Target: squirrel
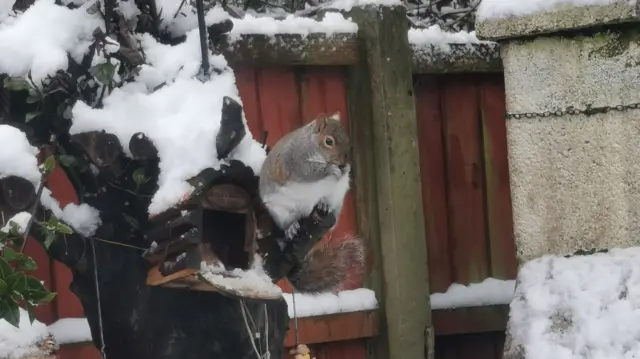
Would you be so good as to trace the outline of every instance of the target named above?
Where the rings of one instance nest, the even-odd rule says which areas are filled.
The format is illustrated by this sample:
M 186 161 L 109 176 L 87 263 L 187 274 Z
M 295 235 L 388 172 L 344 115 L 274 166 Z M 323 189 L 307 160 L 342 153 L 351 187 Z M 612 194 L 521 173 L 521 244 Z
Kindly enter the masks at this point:
M 348 274 L 362 275 L 365 263 L 365 248 L 362 240 L 358 237 L 350 237 L 339 241 L 323 241 L 314 246 L 311 250 L 304 258 L 299 267 L 294 270 L 288 277 L 290 283 L 295 288 L 297 292 L 315 294 L 330 292 L 335 293 L 339 291 L 341 286 L 348 278 Z
M 338 219 L 344 198 L 349 188 L 349 176 L 351 168 L 348 162 L 348 155 L 350 148 L 350 142 L 345 130 L 340 122 L 340 117 L 337 113 L 330 116 L 321 115 L 309 123 L 289 133 L 280 139 L 269 152 L 262 166 L 259 179 L 259 188 L 260 196 L 276 225 L 284 231 L 286 240 L 294 239 L 299 230 L 299 220 L 310 215 L 315 206 L 324 213 L 332 213 Z

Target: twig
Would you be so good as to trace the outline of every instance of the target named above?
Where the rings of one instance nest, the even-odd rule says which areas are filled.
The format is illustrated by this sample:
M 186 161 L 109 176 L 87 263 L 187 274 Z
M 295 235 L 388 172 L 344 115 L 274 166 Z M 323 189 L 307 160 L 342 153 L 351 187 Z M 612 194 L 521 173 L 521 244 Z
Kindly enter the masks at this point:
M 180 11 L 185 4 L 186 2 L 186 0 L 182 0 L 180 4 L 173 17 L 175 19 L 178 15 L 180 12 Z
M 207 32 L 205 23 L 204 8 L 203 0 L 196 0 L 196 4 L 198 23 L 200 39 L 201 54 L 202 58 L 201 67 L 202 72 L 206 78 L 210 77 L 209 76 L 209 60 L 208 55 L 207 36 Z
M 45 178 L 43 177 L 40 184 L 37 192 L 35 201 L 32 206 L 30 213 L 30 217 L 24 232 L 23 237 L 23 241 L 20 252 L 22 253 L 25 248 L 27 239 L 35 217 L 38 207 L 40 203 L 40 198 L 42 194 L 45 184 Z

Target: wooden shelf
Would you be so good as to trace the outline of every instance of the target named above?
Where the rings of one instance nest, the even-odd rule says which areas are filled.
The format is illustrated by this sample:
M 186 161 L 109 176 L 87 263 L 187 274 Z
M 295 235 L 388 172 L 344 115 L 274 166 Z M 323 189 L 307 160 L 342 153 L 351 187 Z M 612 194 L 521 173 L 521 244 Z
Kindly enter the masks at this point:
M 378 313 L 375 311 L 364 311 L 321 316 L 307 317 L 299 318 L 298 321 L 300 343 L 308 344 L 313 344 L 356 339 L 375 337 L 378 333 Z M 285 347 L 295 347 L 295 327 L 294 322 L 292 319 L 285 338 Z
M 477 333 L 497 331 L 505 331 L 509 315 L 509 305 L 495 305 L 488 306 L 461 308 L 446 310 L 436 310 L 432 311 L 432 320 L 436 335 L 447 335 Z

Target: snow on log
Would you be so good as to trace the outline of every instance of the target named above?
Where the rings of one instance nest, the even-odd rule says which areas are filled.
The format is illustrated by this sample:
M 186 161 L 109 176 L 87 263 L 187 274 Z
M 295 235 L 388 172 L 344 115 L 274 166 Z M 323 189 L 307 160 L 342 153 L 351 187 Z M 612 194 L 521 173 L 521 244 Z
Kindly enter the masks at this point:
M 20 307 L 20 316 L 19 329 L 4 320 L 0 319 L 0 359 L 45 359 L 54 358 L 59 348 L 55 339 L 45 325 L 36 320 L 30 324 L 28 313 Z

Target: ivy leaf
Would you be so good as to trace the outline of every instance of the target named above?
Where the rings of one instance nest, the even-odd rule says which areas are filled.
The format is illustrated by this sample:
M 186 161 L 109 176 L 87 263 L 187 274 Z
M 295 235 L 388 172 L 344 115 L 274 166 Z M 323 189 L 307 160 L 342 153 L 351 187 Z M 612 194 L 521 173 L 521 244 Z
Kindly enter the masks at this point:
M 28 301 L 24 301 L 25 308 L 28 314 L 30 323 L 31 325 L 35 321 L 35 317 L 34 306 Z
M 56 232 L 67 234 L 72 234 L 73 232 L 72 228 L 69 226 L 61 222 L 58 222 L 55 227 Z
M 47 304 L 52 301 L 56 297 L 57 293 L 53 292 L 49 292 L 39 300 L 37 302 L 38 305 L 42 305 Z
M 30 87 L 29 83 L 24 78 L 16 77 L 8 77 L 4 79 L 3 83 L 3 87 L 8 90 L 11 91 L 19 91 L 28 90 Z
M 116 69 L 116 65 L 109 63 L 102 63 L 94 66 L 89 69 L 89 73 L 97 79 L 101 83 L 106 85 L 110 83 L 115 75 Z
M 125 213 L 123 213 L 123 217 L 125 220 L 132 228 L 137 229 L 139 228 L 139 222 L 134 218 L 130 216 Z
M 56 297 L 56 293 L 50 293 L 44 286 L 41 281 L 31 276 L 26 276 L 27 289 L 25 295 L 25 300 L 33 302 L 39 305 L 48 303 Z
M 0 296 L 4 295 L 8 293 L 8 284 L 2 279 L 0 279 Z
M 47 230 L 45 236 L 45 238 L 43 242 L 45 249 L 49 249 L 52 243 L 56 240 L 57 236 L 56 232 L 52 230 Z
M 7 261 L 2 258 L 0 258 L 0 279 L 5 279 L 14 273 L 14 271 Z
M 34 118 L 40 114 L 39 112 L 29 112 L 25 114 L 25 123 L 29 123 Z
M 4 249 L 3 247 L 3 258 L 7 261 L 17 261 L 24 260 L 25 256 L 21 253 L 16 252 L 16 251 L 9 247 L 5 247 Z
M 38 267 L 34 260 L 32 258 L 28 257 L 21 263 L 21 265 L 22 269 L 26 271 L 32 271 L 38 269 Z
M 72 167 L 77 164 L 77 159 L 73 156 L 64 154 L 60 154 L 57 158 L 58 162 L 62 164 L 63 166 L 68 167 Z
M 55 158 L 52 154 L 51 156 L 47 157 L 43 164 L 41 169 L 41 173 L 46 177 L 47 176 L 52 172 L 55 167 Z
M 14 326 L 14 327 L 19 328 L 20 318 L 20 314 L 18 305 L 13 301 L 8 301 L 2 300 L 4 301 L 0 301 L 0 319 L 3 319 Z
M 6 282 L 8 286 L 9 292 L 16 292 L 23 296 L 28 289 L 27 284 L 27 276 L 23 273 L 19 272 L 13 274 L 6 278 Z
M 133 179 L 137 186 L 139 186 L 145 183 L 149 180 L 145 175 L 145 169 L 142 167 L 135 170 L 132 175 Z

